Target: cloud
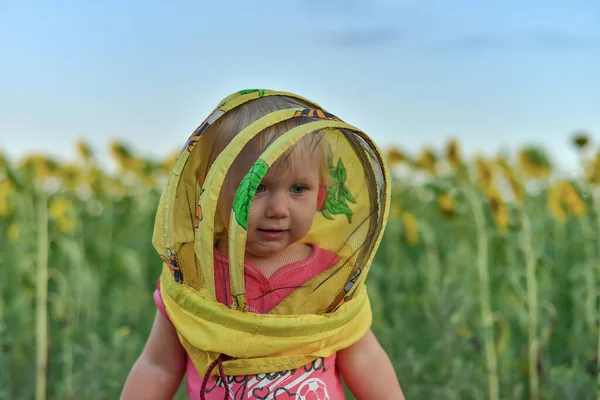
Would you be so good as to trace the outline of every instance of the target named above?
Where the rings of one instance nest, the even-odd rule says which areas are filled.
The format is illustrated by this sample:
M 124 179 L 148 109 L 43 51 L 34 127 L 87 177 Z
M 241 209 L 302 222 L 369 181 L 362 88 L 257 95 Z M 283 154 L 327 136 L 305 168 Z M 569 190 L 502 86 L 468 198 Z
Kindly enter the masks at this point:
M 579 50 L 600 48 L 600 36 L 587 36 L 583 33 L 577 34 L 572 31 L 556 29 L 550 24 L 548 29 L 535 29 L 527 30 L 526 24 L 519 30 L 509 31 L 499 25 L 474 23 L 491 31 L 467 32 L 468 26 L 474 26 L 468 18 L 458 18 L 458 23 L 452 25 L 442 12 L 434 12 L 431 8 L 413 0 L 403 0 L 393 3 L 381 0 L 370 1 L 362 0 L 303 0 L 298 2 L 306 14 L 312 15 L 311 19 L 324 21 L 329 30 L 317 34 L 325 38 L 325 42 L 345 48 L 360 48 L 395 45 L 399 44 L 436 50 L 462 50 L 466 51 L 523 50 L 539 49 L 552 50 Z M 587 13 L 600 12 L 600 8 L 589 9 Z M 482 17 L 490 17 L 489 12 L 484 12 Z M 409 40 L 397 43 L 400 38 Z
M 400 32 L 394 28 L 383 26 L 367 28 L 350 28 L 331 33 L 328 36 L 328 42 L 341 47 L 348 48 L 360 48 L 380 46 L 390 44 L 400 38 Z
M 487 33 L 482 34 L 478 33 L 476 34 L 467 34 L 459 35 L 451 39 L 442 41 L 441 45 L 446 48 L 446 46 L 468 50 L 476 50 L 497 49 L 509 46 L 514 43 L 509 38 Z
M 561 32 L 537 31 L 539 32 L 501 35 L 492 33 L 474 33 L 458 35 L 446 40 L 434 41 L 434 47 L 441 49 L 454 49 L 471 51 L 472 50 L 477 51 L 511 49 L 525 49 L 574 50 L 600 48 L 600 36 L 596 37 L 590 36 L 578 36 L 565 32 Z
M 373 14 L 376 10 L 372 3 L 360 0 L 302 0 L 300 3 L 304 11 L 315 16 L 334 17 L 362 16 L 362 17 Z
M 328 45 L 344 48 L 364 48 L 387 45 L 399 38 L 400 34 L 399 30 L 385 20 L 388 12 L 375 2 L 360 0 L 301 0 L 301 5 L 305 13 L 310 14 L 314 20 L 324 21 L 323 27 L 328 27 L 317 34 Z
M 549 31 L 545 32 L 540 32 L 534 35 L 533 36 L 533 43 L 539 46 L 558 49 L 573 49 L 596 48 L 600 48 L 600 36 L 595 37 L 589 36 L 576 36 L 566 32 L 554 32 Z

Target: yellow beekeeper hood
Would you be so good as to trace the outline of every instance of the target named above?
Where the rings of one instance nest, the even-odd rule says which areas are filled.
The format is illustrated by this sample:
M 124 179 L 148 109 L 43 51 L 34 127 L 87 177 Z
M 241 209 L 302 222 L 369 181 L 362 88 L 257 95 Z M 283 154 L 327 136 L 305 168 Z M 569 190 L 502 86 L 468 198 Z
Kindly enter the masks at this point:
M 292 93 L 254 89 L 237 92 L 224 99 L 188 139 L 177 160 L 160 200 L 152 243 L 164 261 L 160 282 L 160 290 L 166 309 L 183 345 L 202 376 L 224 354 L 223 368 L 226 375 L 244 375 L 281 371 L 300 367 L 319 357 L 327 357 L 359 340 L 371 326 L 371 310 L 364 281 L 382 236 L 389 209 L 390 191 L 388 173 L 379 150 L 366 134 L 326 111 L 317 104 Z M 335 264 L 297 288 L 265 315 L 248 310 L 245 286 L 244 259 L 249 210 L 258 185 L 269 169 L 299 141 L 319 131 L 326 147 L 325 170 L 327 176 L 310 230 L 302 242 L 314 244 L 337 255 Z M 284 130 L 259 147 L 259 151 L 244 170 L 227 218 L 222 218 L 220 197 L 228 172 L 244 148 L 261 136 L 261 132 L 284 126 Z M 229 302 L 217 302 L 215 275 L 215 243 L 218 235 L 225 235 L 228 243 Z M 247 110 L 251 104 L 260 111 L 258 116 L 241 127 L 218 149 L 219 135 L 250 115 Z M 279 106 L 268 106 L 277 99 Z

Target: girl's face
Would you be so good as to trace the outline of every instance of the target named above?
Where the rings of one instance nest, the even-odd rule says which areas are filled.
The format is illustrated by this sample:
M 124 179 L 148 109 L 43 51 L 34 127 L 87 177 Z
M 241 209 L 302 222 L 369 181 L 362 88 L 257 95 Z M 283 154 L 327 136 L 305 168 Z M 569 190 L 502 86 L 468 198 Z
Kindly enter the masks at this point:
M 274 164 L 269 170 L 257 188 L 251 207 L 248 223 L 246 242 L 246 256 L 250 258 L 267 258 L 279 253 L 306 236 L 310 229 L 317 210 L 317 200 L 320 182 L 320 165 L 321 161 L 315 153 L 310 151 L 309 146 L 299 146 L 294 149 L 294 167 L 288 160 L 283 160 Z M 232 187 L 224 188 L 222 195 L 226 196 L 223 206 L 227 207 L 232 203 L 236 190 Z M 233 179 L 237 182 L 242 178 L 237 176 Z
M 273 166 L 268 172 L 257 189 L 250 211 L 246 243 L 246 255 L 262 258 L 271 256 L 283 250 L 302 239 L 309 231 L 316 213 L 320 179 L 319 172 L 319 160 L 307 149 L 299 148 L 296 163 L 293 169 L 284 161 Z

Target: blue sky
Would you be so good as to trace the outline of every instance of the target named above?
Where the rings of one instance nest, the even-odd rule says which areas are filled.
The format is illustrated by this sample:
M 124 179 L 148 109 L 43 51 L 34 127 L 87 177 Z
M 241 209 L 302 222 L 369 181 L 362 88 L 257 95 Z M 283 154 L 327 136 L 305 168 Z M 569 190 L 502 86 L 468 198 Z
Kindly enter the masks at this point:
M 222 97 L 240 89 L 262 87 L 296 92 L 320 103 L 323 107 L 369 133 L 382 147 L 394 144 L 414 152 L 424 145 L 442 146 L 451 135 L 459 138 L 468 151 L 492 153 L 500 147 L 516 148 L 526 143 L 543 143 L 565 167 L 575 163 L 575 155 L 569 147 L 570 132 L 582 128 L 600 135 L 600 3 L 596 0 L 483 2 L 479 1 L 341 0 L 232 1 L 214 2 L 184 1 L 4 1 L 0 2 L 0 148 L 14 158 L 29 152 L 42 152 L 72 158 L 76 138 L 85 138 L 103 155 L 110 140 L 122 139 L 144 154 L 160 157 L 179 147 Z

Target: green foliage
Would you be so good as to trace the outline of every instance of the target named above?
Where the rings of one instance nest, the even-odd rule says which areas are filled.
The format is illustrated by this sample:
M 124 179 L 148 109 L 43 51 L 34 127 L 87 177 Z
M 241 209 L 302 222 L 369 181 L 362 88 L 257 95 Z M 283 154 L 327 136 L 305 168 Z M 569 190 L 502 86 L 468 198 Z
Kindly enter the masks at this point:
M 367 279 L 374 313 L 373 329 L 393 362 L 407 399 L 489 399 L 484 326 L 482 320 L 478 271 L 478 237 L 470 206 L 461 194 L 471 185 L 452 175 L 427 184 L 409 180 L 394 183 L 393 205 L 416 216 L 419 243 L 408 244 L 402 219 L 392 213 L 385 234 Z M 156 312 L 152 296 L 163 263 L 150 244 L 160 190 L 146 186 L 134 186 L 122 191 L 82 193 L 63 187 L 51 193 L 49 199 L 66 198 L 72 206 L 73 231 L 62 231 L 58 220 L 49 220 L 49 266 L 48 301 L 49 340 L 48 399 L 116 399 L 134 362 L 142 350 Z M 496 351 L 500 398 L 529 399 L 528 322 L 526 251 L 533 251 L 537 284 L 539 359 L 538 367 L 540 399 L 589 399 L 596 397 L 598 337 L 596 300 L 600 254 L 598 216 L 586 185 L 577 186 L 590 205 L 588 214 L 582 217 L 570 216 L 564 224 L 555 220 L 547 209 L 547 187 L 536 181 L 521 207 L 509 205 L 510 224 L 508 231 L 498 231 L 483 192 L 477 198 L 485 215 L 494 345 Z M 35 391 L 35 331 L 37 228 L 36 198 L 29 182 L 12 167 L 2 178 L 16 182 L 10 196 L 11 214 L 0 216 L 0 399 L 33 399 Z M 445 192 L 456 196 L 456 212 L 451 219 L 442 215 L 435 197 Z M 329 165 L 339 180 L 331 201 L 354 200 L 344 189 L 344 165 Z M 530 220 L 531 249 L 523 248 L 521 215 L 524 211 Z M 9 239 L 9 230 L 18 225 L 18 239 Z M 185 398 L 181 389 L 178 398 Z

